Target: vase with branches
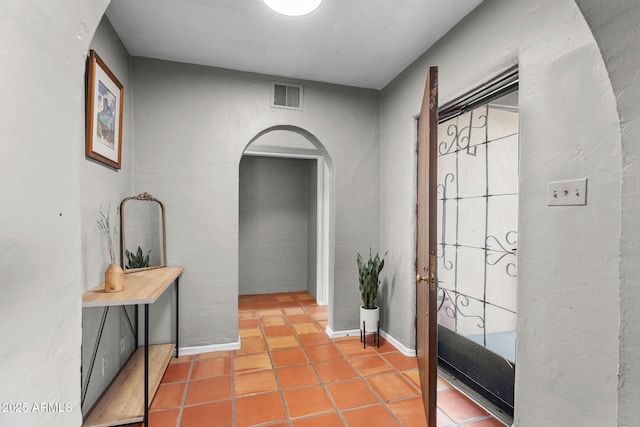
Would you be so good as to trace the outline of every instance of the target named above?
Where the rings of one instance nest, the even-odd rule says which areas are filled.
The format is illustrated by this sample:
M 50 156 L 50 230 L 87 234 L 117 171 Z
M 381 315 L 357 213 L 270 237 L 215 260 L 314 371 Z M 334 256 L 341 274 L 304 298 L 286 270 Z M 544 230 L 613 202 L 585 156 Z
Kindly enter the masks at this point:
M 112 222 L 110 217 L 111 211 L 111 205 L 109 204 L 106 215 L 100 206 L 99 215 L 97 221 L 98 226 L 106 241 L 109 254 L 110 263 L 105 273 L 105 292 L 118 292 L 124 290 L 124 272 L 121 266 L 116 262 L 116 258 L 114 242 L 116 241 L 117 233 L 117 223 L 118 209 L 116 209 L 116 219 Z

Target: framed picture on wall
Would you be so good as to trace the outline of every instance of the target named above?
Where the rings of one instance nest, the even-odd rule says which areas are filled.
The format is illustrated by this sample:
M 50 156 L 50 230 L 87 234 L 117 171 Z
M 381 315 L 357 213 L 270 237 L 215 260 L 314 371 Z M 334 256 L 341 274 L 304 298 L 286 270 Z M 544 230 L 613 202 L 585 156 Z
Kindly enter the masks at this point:
M 121 169 L 122 137 L 123 102 L 124 90 L 123 86 L 107 66 L 93 50 L 91 50 L 88 65 L 87 105 L 86 128 L 86 156 L 106 164 L 117 169 Z

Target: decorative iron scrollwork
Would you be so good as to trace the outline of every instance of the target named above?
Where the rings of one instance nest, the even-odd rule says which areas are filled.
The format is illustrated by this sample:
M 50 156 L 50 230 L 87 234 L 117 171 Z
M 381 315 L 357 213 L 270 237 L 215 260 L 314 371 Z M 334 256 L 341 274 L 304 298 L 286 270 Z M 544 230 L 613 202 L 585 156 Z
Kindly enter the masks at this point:
M 439 313 L 443 305 L 445 309 L 444 313 L 447 317 L 457 321 L 458 317 L 459 316 L 478 319 L 477 327 L 484 330 L 485 324 L 484 316 L 467 314 L 461 309 L 469 307 L 470 301 L 468 296 L 442 287 L 438 287 L 438 300 L 439 304 L 437 310 Z M 450 301 L 451 305 L 450 305 L 444 306 L 446 300 Z M 456 295 L 452 298 L 452 294 Z
M 440 283 L 437 292 L 437 312 L 443 326 L 449 327 L 456 332 L 466 335 L 477 327 L 486 340 L 486 324 L 494 322 L 491 317 L 497 309 L 515 314 L 515 312 L 483 297 L 476 297 L 463 293 L 459 281 L 462 274 L 472 274 L 464 269 L 470 268 L 478 274 L 474 278 L 478 287 L 483 287 L 485 296 L 494 294 L 487 293 L 489 269 L 492 265 L 490 280 L 499 282 L 497 286 L 515 285 L 515 280 L 509 279 L 517 277 L 517 230 L 509 231 L 502 235 L 489 235 L 488 226 L 495 218 L 487 216 L 494 211 L 489 209 L 489 198 L 507 196 L 512 194 L 492 194 L 487 183 L 495 157 L 501 155 L 501 146 L 492 145 L 489 139 L 489 105 L 483 105 L 441 124 L 440 139 L 437 147 L 439 156 L 452 155 L 440 161 L 450 167 L 441 172 L 437 187 L 438 201 L 442 200 L 441 217 L 439 221 L 438 250 L 439 266 L 446 275 L 447 283 Z M 483 235 L 484 243 L 465 247 L 473 249 L 473 253 L 465 248 L 463 253 L 459 249 L 471 242 L 458 240 L 466 234 L 468 221 L 459 221 L 469 215 L 482 214 L 471 210 L 471 204 L 463 204 L 462 200 L 472 198 L 484 201 L 484 227 L 478 225 L 473 233 Z M 482 180 L 486 184 L 484 190 L 465 197 L 467 189 L 461 183 L 459 176 L 464 173 L 465 181 Z M 493 275 L 496 269 L 500 278 Z M 476 156 L 474 160 L 465 156 Z M 466 262 L 475 264 L 467 267 Z
M 437 186 L 439 192 L 441 191 L 443 195 L 442 209 L 441 230 L 441 255 L 438 256 L 438 258 L 442 259 L 443 267 L 447 270 L 452 270 L 454 265 L 453 262 L 447 259 L 446 242 L 447 242 L 446 235 L 447 202 L 447 191 L 448 185 L 453 183 L 455 180 L 455 175 L 452 173 L 447 173 L 444 178 L 444 182 Z
M 513 257 L 513 261 L 508 262 L 505 266 L 506 274 L 511 277 L 517 277 L 516 253 L 517 249 L 515 247 L 517 243 L 517 231 L 510 231 L 505 234 L 504 242 L 513 248 L 509 249 L 496 237 L 491 235 L 486 237 L 486 248 L 488 249 L 486 253 L 486 263 L 492 266 L 496 265 L 505 258 L 509 256 Z M 498 245 L 499 249 L 491 248 L 491 241 Z M 497 256 L 497 259 L 492 259 Z
M 438 184 L 437 187 L 438 192 L 442 192 L 443 196 L 443 200 L 448 198 L 447 193 L 447 189 L 449 184 L 452 184 L 455 180 L 455 175 L 450 172 L 445 175 L 443 184 Z
M 456 151 L 467 149 L 467 154 L 475 156 L 476 154 L 476 149 L 470 145 L 471 141 L 471 133 L 473 129 L 486 129 L 488 122 L 488 111 L 486 110 L 476 117 L 478 123 L 474 123 L 474 111 L 469 112 L 470 116 L 469 125 L 461 127 L 459 127 L 457 123 L 453 123 L 448 126 L 446 132 L 447 136 L 451 137 L 451 141 L 441 141 L 438 146 L 438 151 L 441 156 Z

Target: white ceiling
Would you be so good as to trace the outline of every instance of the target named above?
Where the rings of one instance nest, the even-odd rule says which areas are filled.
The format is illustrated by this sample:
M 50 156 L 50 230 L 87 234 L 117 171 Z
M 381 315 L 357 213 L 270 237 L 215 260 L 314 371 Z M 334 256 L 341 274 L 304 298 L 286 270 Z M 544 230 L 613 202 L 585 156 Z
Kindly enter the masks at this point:
M 483 0 L 325 0 L 317 11 L 302 17 L 284 17 L 268 9 L 261 0 L 113 0 L 107 11 L 108 18 L 132 55 L 260 73 L 291 78 L 311 80 L 380 90 Z

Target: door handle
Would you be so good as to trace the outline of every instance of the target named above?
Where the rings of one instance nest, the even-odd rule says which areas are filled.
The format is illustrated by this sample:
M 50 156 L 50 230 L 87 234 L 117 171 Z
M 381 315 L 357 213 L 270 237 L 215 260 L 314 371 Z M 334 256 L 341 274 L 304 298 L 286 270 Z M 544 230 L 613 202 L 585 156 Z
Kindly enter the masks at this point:
M 427 281 L 428 280 L 427 278 L 423 278 L 420 274 L 417 274 L 416 277 L 416 284 L 418 284 L 423 281 Z

